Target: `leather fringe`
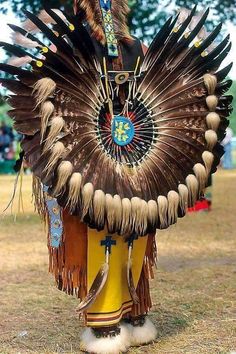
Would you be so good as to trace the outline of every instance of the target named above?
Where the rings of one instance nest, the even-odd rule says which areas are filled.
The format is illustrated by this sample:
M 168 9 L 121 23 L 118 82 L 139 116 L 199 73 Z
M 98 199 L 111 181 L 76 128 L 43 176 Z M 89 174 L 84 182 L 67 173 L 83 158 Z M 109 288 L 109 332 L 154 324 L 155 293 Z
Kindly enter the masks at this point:
M 150 295 L 150 291 L 149 280 L 154 278 L 154 274 L 153 267 L 156 266 L 157 256 L 157 249 L 156 245 L 155 234 L 148 235 L 147 247 L 142 270 L 136 291 L 139 299 L 139 303 L 134 304 L 130 315 L 133 317 L 143 315 L 149 312 L 152 306 L 151 296 Z
M 70 215 L 65 211 L 63 211 L 63 222 L 64 230 L 63 239 L 59 248 L 52 248 L 49 243 L 50 237 L 49 232 L 48 235 L 49 263 L 49 272 L 54 274 L 58 289 L 70 295 L 74 295 L 78 298 L 83 299 L 87 294 L 87 274 L 86 270 L 87 260 L 87 226 L 78 221 L 78 218 Z

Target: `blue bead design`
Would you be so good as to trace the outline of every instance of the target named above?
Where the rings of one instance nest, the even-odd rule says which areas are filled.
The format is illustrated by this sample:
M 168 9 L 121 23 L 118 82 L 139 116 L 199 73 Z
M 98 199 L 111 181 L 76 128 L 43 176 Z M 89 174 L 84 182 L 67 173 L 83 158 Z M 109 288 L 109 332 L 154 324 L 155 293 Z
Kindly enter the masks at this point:
M 63 231 L 63 225 L 61 215 L 61 208 L 58 204 L 56 198 L 52 198 L 48 193 L 48 187 L 44 185 L 43 190 L 47 209 L 49 216 L 49 222 L 50 242 L 50 246 L 55 248 L 59 248 L 62 239 Z
M 118 47 L 118 42 L 115 36 L 114 27 L 111 9 L 111 0 L 100 0 L 100 4 L 102 12 L 104 28 L 107 42 L 108 56 L 113 57 L 117 57 L 119 56 Z
M 112 136 L 113 140 L 117 145 L 121 146 L 125 146 L 129 144 L 133 139 L 135 134 L 135 129 L 133 124 L 129 118 L 122 116 L 114 116 L 111 129 L 112 131 Z

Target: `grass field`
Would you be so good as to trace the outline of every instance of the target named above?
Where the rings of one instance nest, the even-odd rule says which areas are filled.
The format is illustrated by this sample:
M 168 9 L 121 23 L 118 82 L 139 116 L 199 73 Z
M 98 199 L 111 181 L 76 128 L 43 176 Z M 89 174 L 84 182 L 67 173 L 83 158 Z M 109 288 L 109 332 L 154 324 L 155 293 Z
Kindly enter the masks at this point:
M 213 201 L 213 211 L 209 213 L 190 214 L 167 231 L 158 232 L 159 263 L 155 281 L 152 282 L 153 307 L 151 316 L 158 329 L 158 337 L 156 343 L 141 348 L 131 349 L 128 353 L 191 354 L 224 354 L 236 351 L 236 171 L 232 172 L 219 171 L 214 180 Z M 82 327 L 76 313 L 77 300 L 58 291 L 54 286 L 53 278 L 47 273 L 47 257 L 46 238 L 38 216 L 34 214 L 30 194 L 30 177 L 26 176 L 23 185 L 23 193 L 25 201 L 25 213 L 18 216 L 15 222 L 8 212 L 0 221 L 0 354 L 49 353 L 79 353 L 79 337 Z M 2 176 L 0 180 L 0 211 L 7 204 L 15 178 Z

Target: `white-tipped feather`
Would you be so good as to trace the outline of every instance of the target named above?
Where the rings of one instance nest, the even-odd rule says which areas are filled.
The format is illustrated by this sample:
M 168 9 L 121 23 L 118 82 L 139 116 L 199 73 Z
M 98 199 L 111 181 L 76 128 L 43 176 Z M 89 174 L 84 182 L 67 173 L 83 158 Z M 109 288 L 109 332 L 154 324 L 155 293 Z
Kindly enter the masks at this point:
M 207 89 L 209 95 L 213 95 L 215 92 L 216 87 L 217 83 L 217 77 L 214 75 L 208 73 L 203 76 L 204 80 L 204 83 Z
M 148 203 L 148 220 L 149 222 L 152 226 L 156 224 L 158 220 L 158 209 L 157 202 L 154 200 L 149 200 Z
M 167 222 L 168 202 L 166 197 L 164 196 L 158 196 L 157 200 L 159 215 L 160 224 L 160 228 L 164 228 L 168 226 Z
M 69 188 L 68 199 L 68 203 L 67 203 L 70 208 L 70 210 L 73 210 L 76 206 L 78 203 L 80 197 L 80 193 L 82 180 L 82 175 L 78 172 L 74 172 L 71 177 L 69 181 Z
M 114 201 L 112 195 L 108 194 L 106 194 L 105 199 L 106 207 L 106 211 L 108 227 L 108 231 L 110 232 L 110 230 L 113 231 L 115 223 L 115 212 Z
M 213 112 L 212 112 L 208 114 L 206 118 L 207 125 L 209 129 L 211 129 L 215 131 L 217 131 L 220 123 L 220 117 L 217 113 Z
M 121 234 L 123 235 L 127 233 L 130 233 L 131 227 L 130 223 L 131 217 L 131 203 L 129 199 L 127 198 L 123 198 L 122 201 L 122 219 L 121 230 Z
M 48 126 L 49 119 L 53 113 L 54 111 L 54 106 L 51 101 L 45 101 L 41 106 L 40 114 L 41 120 L 41 144 L 43 140 Z
M 179 195 L 176 191 L 172 190 L 168 193 L 167 197 L 168 203 L 168 224 L 172 224 L 176 223 L 178 216 L 178 210 L 180 199 Z
M 197 199 L 198 195 L 199 188 L 199 184 L 197 179 L 194 174 L 189 174 L 186 179 L 186 184 L 188 188 L 189 194 L 189 206 L 193 206 L 195 203 Z
M 47 164 L 44 170 L 45 173 L 46 171 L 46 176 L 48 176 L 51 172 L 53 168 L 59 159 L 60 158 L 62 157 L 65 152 L 65 147 L 63 143 L 59 141 L 52 147 L 52 148 L 50 156 Z
M 97 224 L 101 226 L 104 224 L 105 210 L 105 201 L 106 201 L 104 192 L 101 190 L 96 190 L 94 194 L 93 203 L 93 211 L 94 219 Z
M 208 151 L 204 151 L 202 155 L 202 158 L 204 162 L 206 168 L 207 176 L 209 176 L 214 160 L 214 156 L 212 152 Z
M 205 133 L 205 138 L 207 142 L 208 147 L 210 151 L 213 149 L 216 144 L 218 140 L 218 138 L 216 132 L 212 130 L 207 130 Z
M 119 228 L 120 228 L 122 220 L 122 204 L 121 199 L 119 195 L 115 195 L 113 199 L 115 213 L 115 217 L 116 227 Z
M 50 78 L 46 77 L 41 79 L 36 82 L 33 89 L 33 93 L 36 99 L 37 105 L 37 106 L 43 103 L 51 96 L 52 96 L 56 88 L 56 83 Z
M 55 20 L 53 20 L 51 16 L 49 16 L 47 12 L 44 10 L 43 10 L 38 14 L 38 18 L 45 24 L 56 24 Z M 31 20 L 27 19 L 23 24 L 23 27 L 27 32 L 36 33 L 41 31 L 38 28 Z M 51 9 L 65 22 L 67 21 L 65 16 L 64 15 L 60 10 L 56 9 Z
M 44 151 L 47 151 L 55 141 L 59 134 L 62 130 L 64 126 L 65 123 L 62 117 L 57 117 L 59 116 L 52 118 L 50 126 L 50 130 L 48 135 L 46 139 L 45 140 Z
M 218 104 L 218 100 L 217 96 L 213 95 L 210 95 L 206 97 L 206 103 L 210 111 L 213 112 L 216 110 Z
M 31 63 L 32 59 L 30 56 L 25 56 L 23 57 L 12 57 L 8 60 L 7 64 L 10 65 L 17 67 L 21 67 L 27 64 Z
M 131 200 L 131 210 L 133 222 L 133 226 L 137 226 L 135 224 L 139 222 L 139 218 L 141 211 L 141 199 L 137 197 L 133 197 Z
M 25 36 L 18 32 L 12 32 L 11 37 L 13 43 L 21 46 L 25 48 L 29 48 L 30 49 L 38 47 L 41 47 L 38 43 L 37 41 L 34 41 L 30 39 L 26 36 Z
M 53 190 L 54 197 L 61 193 L 61 191 L 65 189 L 66 183 L 68 179 L 71 175 L 73 171 L 73 166 L 71 162 L 69 161 L 62 161 L 58 167 L 57 172 L 57 182 L 55 187 Z
M 145 234 L 147 229 L 148 213 L 148 205 L 146 201 L 145 200 L 141 200 L 140 211 L 140 213 L 138 221 L 136 222 L 137 228 L 137 232 L 139 235 L 143 235 Z
M 199 190 L 202 191 L 205 189 L 207 180 L 207 173 L 205 167 L 200 163 L 198 163 L 194 165 L 193 170 L 198 180 L 199 184 Z
M 188 194 L 189 194 L 187 186 L 183 184 L 179 184 L 178 188 L 180 199 L 180 206 L 183 212 L 185 213 L 188 206 Z
M 92 183 L 86 183 L 83 188 L 82 191 L 83 211 L 82 209 L 82 220 L 85 217 L 89 210 L 90 204 L 91 204 L 94 192 L 94 188 Z

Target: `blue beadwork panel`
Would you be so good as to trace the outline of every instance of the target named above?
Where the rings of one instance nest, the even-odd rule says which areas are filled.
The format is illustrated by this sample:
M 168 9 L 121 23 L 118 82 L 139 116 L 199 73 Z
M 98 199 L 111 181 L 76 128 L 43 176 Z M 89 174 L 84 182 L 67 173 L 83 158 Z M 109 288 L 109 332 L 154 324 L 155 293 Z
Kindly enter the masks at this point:
M 133 123 L 127 118 L 123 116 L 114 116 L 111 129 L 112 129 L 112 136 L 113 140 L 117 145 L 122 146 L 128 145 L 133 139 L 135 134 L 135 131 Z
M 107 43 L 108 52 L 108 56 L 114 57 L 118 57 L 119 53 L 118 52 L 118 42 L 115 36 L 114 27 L 112 16 L 111 7 L 111 0 L 100 0 L 100 4 L 102 12 L 103 18 L 104 27 Z
M 48 193 L 48 188 L 49 187 L 45 186 L 43 187 L 45 202 L 46 202 L 46 206 L 49 216 L 49 226 L 50 242 L 50 246 L 55 248 L 59 248 L 62 239 L 63 233 L 63 226 L 61 214 L 61 208 L 58 204 L 56 198 L 51 197 Z

